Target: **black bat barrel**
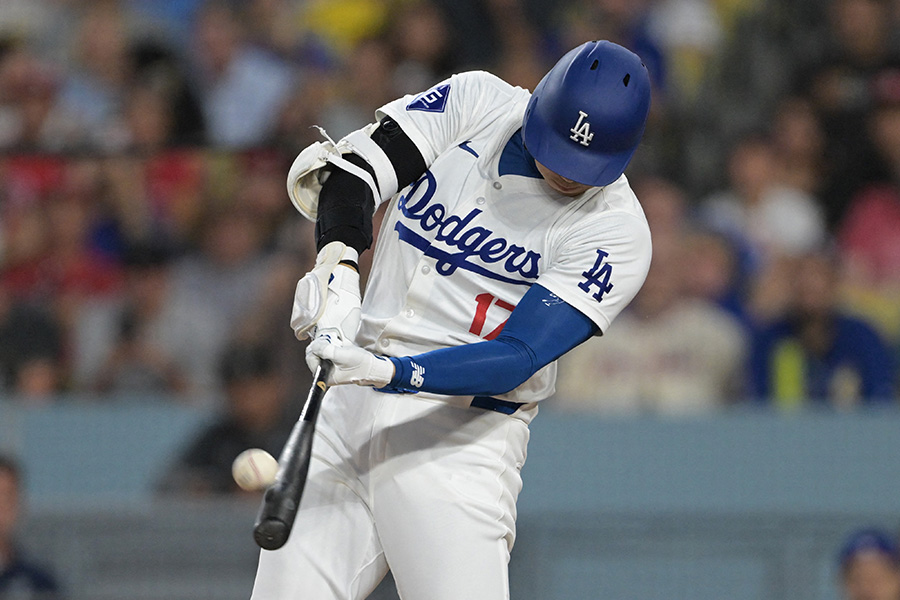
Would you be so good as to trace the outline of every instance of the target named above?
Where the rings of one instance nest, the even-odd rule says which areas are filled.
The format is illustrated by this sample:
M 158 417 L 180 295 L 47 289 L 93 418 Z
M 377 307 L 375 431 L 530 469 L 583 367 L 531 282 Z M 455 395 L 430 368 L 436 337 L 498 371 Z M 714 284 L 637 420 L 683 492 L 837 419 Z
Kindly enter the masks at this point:
M 279 469 L 275 481 L 266 491 L 254 526 L 253 535 L 255 541 L 262 549 L 275 550 L 282 547 L 287 541 L 291 532 L 306 481 L 309 467 L 316 421 L 321 400 L 326 390 L 327 367 L 322 364 L 315 373 L 315 379 L 301 413 L 300 417 L 294 426 L 279 459 Z

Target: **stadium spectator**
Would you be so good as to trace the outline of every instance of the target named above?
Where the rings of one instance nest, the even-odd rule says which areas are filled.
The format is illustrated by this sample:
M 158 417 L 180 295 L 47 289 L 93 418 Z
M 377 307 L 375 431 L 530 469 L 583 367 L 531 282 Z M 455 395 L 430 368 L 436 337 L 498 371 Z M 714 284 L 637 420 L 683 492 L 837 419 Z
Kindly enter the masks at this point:
M 110 127 L 112 132 L 110 146 L 115 145 L 116 150 L 146 153 L 159 151 L 175 145 L 198 144 L 204 141 L 205 131 L 204 120 L 199 101 L 189 87 L 184 66 L 168 49 L 154 42 L 144 42 L 133 45 L 130 51 L 130 59 L 134 65 L 134 79 L 124 97 L 122 109 Z
M 872 136 L 882 162 L 885 166 L 883 178 L 861 189 L 852 199 L 837 234 L 838 241 L 845 267 L 845 280 L 844 293 L 848 302 L 854 309 L 872 319 L 896 346 L 900 349 L 900 304 L 896 301 L 900 293 L 900 66 L 883 71 L 873 82 L 875 105 L 870 116 Z
M 9 456 L 0 455 L 0 598 L 12 600 L 56 600 L 62 597 L 60 586 L 53 574 L 26 554 L 17 541 L 17 528 L 20 523 L 23 495 L 22 471 L 16 460 Z
M 717 305 L 731 313 L 743 323 L 747 320 L 746 309 L 742 295 L 744 287 L 743 274 L 733 245 L 725 236 L 698 227 L 692 218 L 691 209 L 685 190 L 674 182 L 660 177 L 646 176 L 633 179 L 633 188 L 638 196 L 652 231 L 654 256 L 674 255 L 691 268 L 682 269 L 682 294 Z
M 264 219 L 268 227 L 266 237 L 270 245 L 265 277 L 260 283 L 253 307 L 230 334 L 240 339 L 263 341 L 275 348 L 279 371 L 283 374 L 289 398 L 297 402 L 302 401 L 308 392 L 312 377 L 309 369 L 297 368 L 305 363 L 306 342 L 298 342 L 291 328 L 284 326 L 285 315 L 291 311 L 287 299 L 291 298 L 300 277 L 311 269 L 315 261 L 314 224 L 306 219 L 297 219 L 295 210 L 289 202 L 284 202 L 284 167 L 273 165 L 266 158 L 246 158 L 255 165 L 244 169 L 245 175 L 236 199 L 252 209 L 257 218 Z M 366 262 L 360 259 L 360 270 L 365 273 Z
M 197 226 L 207 200 L 203 193 L 209 183 L 209 171 L 217 164 L 204 150 L 186 147 L 145 154 L 129 153 L 117 153 L 102 160 L 103 192 L 98 197 L 110 226 L 123 245 L 160 236 L 180 244 L 187 243 Z M 216 181 L 226 178 L 222 172 L 222 177 L 216 177 Z
M 130 89 L 124 103 L 123 117 L 120 124 L 118 144 L 124 149 L 133 150 L 140 152 L 155 151 L 167 146 L 172 136 L 174 114 L 162 82 L 145 81 L 138 83 Z
M 32 314 L 32 323 L 45 322 L 43 340 L 55 340 L 27 363 L 28 369 L 19 368 L 16 387 L 24 394 L 33 397 L 46 397 L 69 387 L 69 366 L 68 339 L 78 321 L 82 304 L 88 300 L 97 301 L 115 296 L 120 290 L 122 280 L 119 265 L 93 247 L 90 237 L 92 232 L 92 202 L 80 196 L 78 178 L 69 176 L 65 188 L 45 202 L 32 206 L 27 211 L 40 231 L 32 231 L 34 244 L 16 264 L 9 264 L 0 274 L 3 284 L 15 298 L 39 311 Z M 41 311 L 51 311 L 50 322 L 39 316 Z M 67 170 L 71 173 L 79 169 L 74 160 Z M 24 340 L 23 347 L 33 347 L 32 341 Z
M 323 141 L 323 137 L 317 129 L 309 126 L 309 123 L 319 124 L 331 132 L 334 125 L 325 121 L 324 114 L 334 102 L 339 102 L 337 91 L 339 87 L 336 68 L 309 69 L 303 73 L 304 85 L 295 88 L 285 101 L 279 113 L 274 134 L 270 137 L 272 145 L 284 149 L 285 154 L 293 158 L 303 148 L 316 141 Z
M 816 196 L 823 191 L 823 182 L 827 175 L 825 135 L 820 119 L 808 99 L 798 96 L 786 96 L 779 101 L 775 109 L 772 124 L 770 128 L 777 166 L 777 180 L 788 187 Z
M 659 254 L 664 255 L 679 251 L 685 234 L 690 226 L 688 219 L 689 203 L 684 189 L 673 181 L 660 177 L 647 176 L 633 178 L 632 187 L 639 198 L 653 235 L 653 247 L 654 255 Z
M 4 225 L 4 250 L 0 272 L 0 281 L 17 296 L 26 297 L 37 294 L 32 292 L 41 282 L 34 282 L 35 265 L 46 255 L 49 242 L 47 216 L 38 202 L 28 202 L 19 206 L 5 205 Z
M 121 0 L 128 11 L 133 15 L 135 20 L 149 25 L 156 35 L 164 37 L 165 42 L 181 53 L 185 50 L 190 33 L 190 27 L 205 0 L 168 0 L 161 2 L 148 2 L 144 0 Z
M 457 70 L 456 55 L 454 51 L 455 42 L 451 37 L 452 31 L 445 14 L 437 4 L 431 0 L 419 0 L 402 4 L 390 20 L 387 38 L 393 43 L 397 62 L 394 72 L 393 81 L 396 92 L 401 94 L 414 93 L 428 88 Z
M 460 2 L 444 3 L 444 6 L 455 8 L 448 13 L 449 22 L 453 23 L 457 38 L 462 30 L 467 41 L 480 34 L 479 44 L 473 44 L 459 59 L 462 64 L 482 64 L 493 65 L 491 71 L 510 83 L 533 91 L 551 65 L 552 60 L 545 48 L 548 35 L 547 29 L 555 25 L 554 19 L 545 19 L 548 15 L 541 15 L 541 19 L 529 18 L 528 5 L 514 0 L 491 0 L 487 2 Z
M 275 349 L 277 368 L 282 375 L 289 400 L 299 411 L 299 404 L 306 396 L 312 382 L 311 371 L 301 368 L 305 361 L 305 352 L 308 341 L 299 342 L 290 328 L 284 328 L 284 316 L 290 312 L 290 308 L 285 301 L 285 297 L 290 298 L 300 277 L 313 266 L 315 255 L 304 255 L 281 250 L 275 257 L 267 279 L 263 284 L 258 307 L 250 313 L 238 329 L 232 332 L 233 336 L 242 340 L 250 340 L 268 345 Z M 297 218 L 289 221 L 296 222 Z M 303 240 L 308 242 L 310 238 Z
M 343 62 L 342 68 L 335 79 L 338 84 L 333 100 L 322 107 L 321 119 L 317 121 L 329 134 L 335 140 L 372 122 L 376 109 L 396 97 L 395 66 L 393 51 L 387 42 L 377 39 L 363 41 L 357 45 L 351 58 Z
M 647 31 L 656 42 L 666 59 L 666 67 L 669 74 L 669 96 L 673 102 L 689 108 L 696 99 L 699 88 L 705 81 L 710 64 L 720 51 L 724 37 L 723 26 L 716 8 L 725 4 L 706 0 L 663 0 L 651 3 L 647 11 Z M 617 4 L 627 5 L 632 3 L 621 1 Z
M 700 223 L 732 240 L 744 255 L 745 264 L 753 273 L 779 256 L 801 254 L 819 246 L 825 241 L 827 234 L 823 215 L 814 198 L 801 190 L 783 185 L 777 179 L 777 156 L 770 138 L 762 134 L 747 134 L 740 137 L 730 152 L 727 163 L 729 183 L 727 188 L 711 195 L 702 201 L 698 215 Z
M 855 281 L 879 287 L 884 286 L 900 291 L 900 66 L 883 71 L 874 81 L 874 98 L 876 103 L 870 119 L 872 135 L 882 162 L 885 166 L 885 175 L 882 180 L 863 189 L 854 197 L 838 235 L 843 253 L 850 266 L 850 273 Z
M 272 264 L 270 258 L 264 247 L 262 215 L 246 203 L 225 200 L 223 206 L 216 206 L 216 202 L 207 202 L 206 211 L 199 221 L 198 247 L 178 259 L 173 267 L 172 292 L 177 300 L 201 308 L 216 325 L 216 329 L 223 333 L 235 330 L 257 307 Z M 216 351 L 216 356 L 222 351 L 220 346 Z M 223 340 L 220 334 L 216 339 Z
M 59 75 L 42 62 L 22 43 L 7 40 L 0 43 L 0 149 L 19 151 L 57 150 L 71 135 L 72 126 L 55 107 L 60 86 Z
M 247 27 L 247 39 L 253 45 L 273 52 L 283 57 L 295 59 L 302 55 L 303 19 L 298 14 L 304 8 L 308 8 L 309 3 L 292 0 L 250 0 L 241 3 L 244 7 L 243 19 Z
M 234 157 L 233 168 L 239 174 L 235 178 L 236 187 L 233 191 L 234 203 L 239 207 L 244 207 L 248 217 L 256 222 L 260 244 L 267 252 L 277 246 L 277 234 L 288 219 L 296 214 L 296 210 L 290 202 L 285 202 L 285 173 L 292 159 L 280 151 L 269 147 L 242 152 Z
M 123 295 L 84 303 L 73 331 L 73 377 L 77 389 L 124 394 L 170 393 L 195 404 L 205 403 L 215 387 L 215 363 L 207 357 L 214 356 L 225 333 L 211 319 L 202 305 L 183 301 L 172 294 L 172 250 L 159 242 L 131 246 L 125 253 L 126 280 Z
M 754 398 L 771 401 L 780 408 L 795 408 L 806 403 L 838 407 L 851 407 L 859 403 L 890 402 L 895 400 L 895 371 L 891 354 L 880 334 L 864 321 L 844 313 L 838 305 L 837 292 L 838 278 L 836 260 L 826 251 L 802 256 L 791 263 L 781 284 L 786 286 L 786 304 L 782 314 L 769 325 L 763 326 L 756 334 L 750 363 L 751 393 Z
M 265 142 L 274 132 L 278 114 L 296 82 L 290 65 L 275 55 L 253 47 L 246 41 L 244 26 L 234 8 L 224 1 L 210 0 L 201 9 L 196 21 L 192 54 L 195 61 L 197 89 L 206 123 L 208 140 L 213 145 L 231 147 L 244 147 Z
M 828 4 L 828 26 L 824 33 L 825 42 L 821 51 L 811 60 L 799 67 L 791 77 L 796 93 L 809 96 L 823 123 L 829 168 L 822 198 L 829 226 L 834 227 L 843 217 L 849 200 L 862 186 L 882 176 L 869 135 L 867 116 L 871 103 L 870 91 L 872 77 L 900 60 L 900 39 L 896 37 L 897 21 L 891 0 L 831 0 Z
M 686 234 L 681 252 L 682 260 L 691 267 L 684 272 L 684 282 L 685 294 L 717 305 L 733 315 L 748 331 L 752 326 L 752 317 L 749 313 L 745 294 L 748 283 L 742 275 L 738 262 L 737 253 L 729 240 L 721 235 L 698 228 Z
M 122 113 L 128 93 L 128 89 L 134 78 L 134 65 L 130 51 L 131 42 L 127 25 L 127 15 L 115 1 L 102 0 L 86 6 L 75 26 L 74 56 L 73 67 L 68 69 L 58 96 L 57 109 L 74 128 L 71 139 L 67 140 L 63 147 L 71 149 L 87 148 L 98 149 L 115 149 L 118 145 L 115 123 Z
M 214 423 L 202 431 L 187 447 L 159 485 L 160 492 L 196 495 L 239 493 L 239 489 L 232 478 L 231 464 L 240 452 L 249 448 L 261 448 L 278 457 L 293 424 L 286 412 L 284 381 L 278 370 L 272 347 L 251 342 L 236 341 L 226 349 L 221 359 L 219 374 L 224 384 L 226 399 L 226 409 Z
M 900 550 L 894 537 L 881 529 L 866 529 L 854 532 L 846 539 L 839 553 L 838 560 L 842 597 L 846 600 L 900 600 Z
M 63 336 L 62 327 L 51 311 L 38 304 L 15 300 L 4 285 L 0 282 L 0 390 L 28 403 L 50 401 L 62 386 L 64 373 L 63 362 Z
M 560 409 L 609 413 L 651 412 L 675 415 L 707 411 L 733 402 L 739 397 L 747 340 L 741 325 L 724 310 L 705 300 L 684 296 L 684 274 L 691 266 L 684 264 L 680 250 L 673 253 L 655 253 L 647 278 L 640 292 L 602 339 L 589 340 L 560 359 L 557 392 L 552 404 Z

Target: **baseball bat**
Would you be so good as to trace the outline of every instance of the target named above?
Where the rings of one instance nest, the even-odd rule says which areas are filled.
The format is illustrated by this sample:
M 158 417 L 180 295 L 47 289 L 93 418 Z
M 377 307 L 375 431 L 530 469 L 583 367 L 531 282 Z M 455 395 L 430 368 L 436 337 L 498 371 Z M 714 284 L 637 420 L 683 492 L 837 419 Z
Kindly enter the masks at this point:
M 279 466 L 275 481 L 265 492 L 254 526 L 253 537 L 258 546 L 267 550 L 276 550 L 285 544 L 291 532 L 306 481 L 310 462 L 312 445 L 317 418 L 321 401 L 327 389 L 327 377 L 332 365 L 328 361 L 322 361 L 314 374 L 314 380 L 300 414 L 279 457 Z

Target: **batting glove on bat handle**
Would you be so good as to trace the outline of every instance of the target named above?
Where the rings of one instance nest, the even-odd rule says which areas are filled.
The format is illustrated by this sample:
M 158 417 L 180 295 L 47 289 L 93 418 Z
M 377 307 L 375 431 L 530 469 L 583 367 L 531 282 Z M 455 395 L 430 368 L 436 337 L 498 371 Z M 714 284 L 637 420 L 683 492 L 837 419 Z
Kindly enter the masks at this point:
M 258 546 L 266 550 L 277 550 L 286 543 L 292 530 L 306 481 L 312 452 L 312 445 L 319 406 L 327 388 L 327 380 L 331 367 L 330 363 L 323 361 L 316 371 L 314 381 L 297 422 L 294 426 L 279 459 L 279 468 L 275 481 L 266 491 L 254 526 L 253 537 Z
M 333 339 L 326 335 L 322 335 L 308 345 L 306 352 L 307 365 L 312 369 L 322 362 L 332 363 L 332 367 L 327 380 L 328 385 L 337 385 L 352 384 L 382 388 L 388 385 L 393 379 L 395 372 L 394 364 L 390 360 L 376 355 L 354 344 Z

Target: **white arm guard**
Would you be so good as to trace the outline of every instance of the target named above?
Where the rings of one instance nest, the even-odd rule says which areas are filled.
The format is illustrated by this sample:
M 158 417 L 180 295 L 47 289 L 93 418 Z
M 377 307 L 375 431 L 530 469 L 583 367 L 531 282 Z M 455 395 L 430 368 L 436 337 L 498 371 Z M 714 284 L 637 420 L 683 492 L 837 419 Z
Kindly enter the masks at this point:
M 299 212 L 309 220 L 316 221 L 318 198 L 324 182 L 321 178 L 321 168 L 330 163 L 358 177 L 368 185 L 377 201 L 376 205 L 387 200 L 397 192 L 398 184 L 394 168 L 384 151 L 369 136 L 380 124 L 372 123 L 364 128 L 353 132 L 335 144 L 320 127 L 320 132 L 327 138 L 327 142 L 316 142 L 304 149 L 296 158 L 290 168 L 287 180 L 287 191 L 292 202 Z M 365 159 L 375 172 L 377 181 L 365 170 L 345 160 L 342 154 L 353 153 Z

